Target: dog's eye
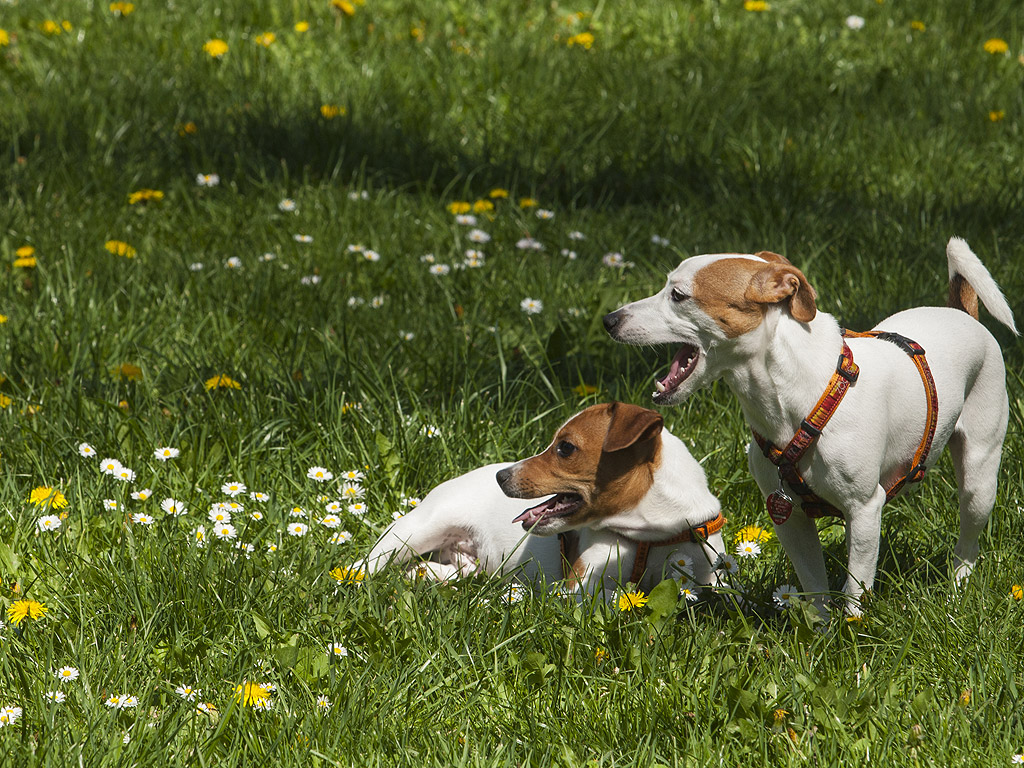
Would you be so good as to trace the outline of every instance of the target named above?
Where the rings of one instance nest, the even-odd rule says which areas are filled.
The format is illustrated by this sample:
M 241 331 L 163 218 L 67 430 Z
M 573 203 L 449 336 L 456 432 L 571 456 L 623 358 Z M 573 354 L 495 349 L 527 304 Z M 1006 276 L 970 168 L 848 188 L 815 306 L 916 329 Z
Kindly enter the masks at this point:
M 556 445 L 556 451 L 557 455 L 563 458 L 566 458 L 572 455 L 577 449 L 577 447 L 571 443 L 563 440 Z
M 690 298 L 689 295 L 677 288 L 673 288 L 671 291 L 671 300 L 678 303 Z

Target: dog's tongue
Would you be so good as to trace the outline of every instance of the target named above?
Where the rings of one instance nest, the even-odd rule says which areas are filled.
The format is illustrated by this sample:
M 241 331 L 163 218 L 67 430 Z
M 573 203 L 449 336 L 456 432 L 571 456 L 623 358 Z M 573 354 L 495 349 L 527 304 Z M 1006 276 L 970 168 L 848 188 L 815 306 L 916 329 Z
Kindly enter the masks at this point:
M 528 525 L 532 525 L 544 517 L 545 513 L 553 509 L 557 505 L 560 495 L 556 494 L 537 505 L 525 510 L 511 522 L 521 522 Z

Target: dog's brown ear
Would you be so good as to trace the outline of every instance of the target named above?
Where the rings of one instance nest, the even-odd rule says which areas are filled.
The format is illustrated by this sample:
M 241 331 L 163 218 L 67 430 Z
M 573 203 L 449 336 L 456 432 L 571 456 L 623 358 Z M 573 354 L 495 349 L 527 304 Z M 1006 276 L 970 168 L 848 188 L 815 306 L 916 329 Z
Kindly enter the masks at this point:
M 816 316 L 816 294 L 801 271 L 788 263 L 772 263 L 755 273 L 745 293 L 745 298 L 756 303 L 775 304 L 786 301 L 792 317 L 800 322 L 810 322 Z
M 613 452 L 625 449 L 635 444 L 649 440 L 662 432 L 663 417 L 657 412 L 631 404 L 614 402 L 610 404 L 611 420 L 602 447 L 603 452 Z

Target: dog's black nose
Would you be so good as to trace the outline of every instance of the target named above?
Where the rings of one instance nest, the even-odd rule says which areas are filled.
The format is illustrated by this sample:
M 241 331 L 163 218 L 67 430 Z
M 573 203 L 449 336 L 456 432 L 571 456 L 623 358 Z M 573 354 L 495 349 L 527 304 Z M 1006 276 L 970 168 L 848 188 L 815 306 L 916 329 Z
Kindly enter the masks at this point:
M 612 333 L 619 324 L 622 318 L 621 310 L 617 310 L 607 314 L 603 318 L 603 323 L 607 332 Z
M 496 479 L 499 485 L 504 489 L 505 484 L 509 479 L 511 475 L 510 468 L 506 468 L 501 470 L 496 473 Z

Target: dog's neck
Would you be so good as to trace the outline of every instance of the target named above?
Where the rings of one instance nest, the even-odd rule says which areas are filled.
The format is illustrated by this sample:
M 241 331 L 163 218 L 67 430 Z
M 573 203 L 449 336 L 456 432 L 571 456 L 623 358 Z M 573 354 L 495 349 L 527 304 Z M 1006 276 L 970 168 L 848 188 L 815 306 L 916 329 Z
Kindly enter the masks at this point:
M 786 445 L 821 396 L 835 370 L 843 343 L 840 329 L 833 316 L 819 311 L 810 323 L 797 322 L 781 309 L 771 309 L 761 327 L 733 342 L 723 377 L 739 400 L 747 422 L 753 429 L 779 445 Z
M 654 473 L 651 487 L 636 506 L 605 518 L 600 527 L 633 540 L 654 542 L 665 539 L 708 521 L 716 516 L 720 508 L 718 500 L 708 489 L 703 469 L 677 437 L 663 429 L 660 462 Z

